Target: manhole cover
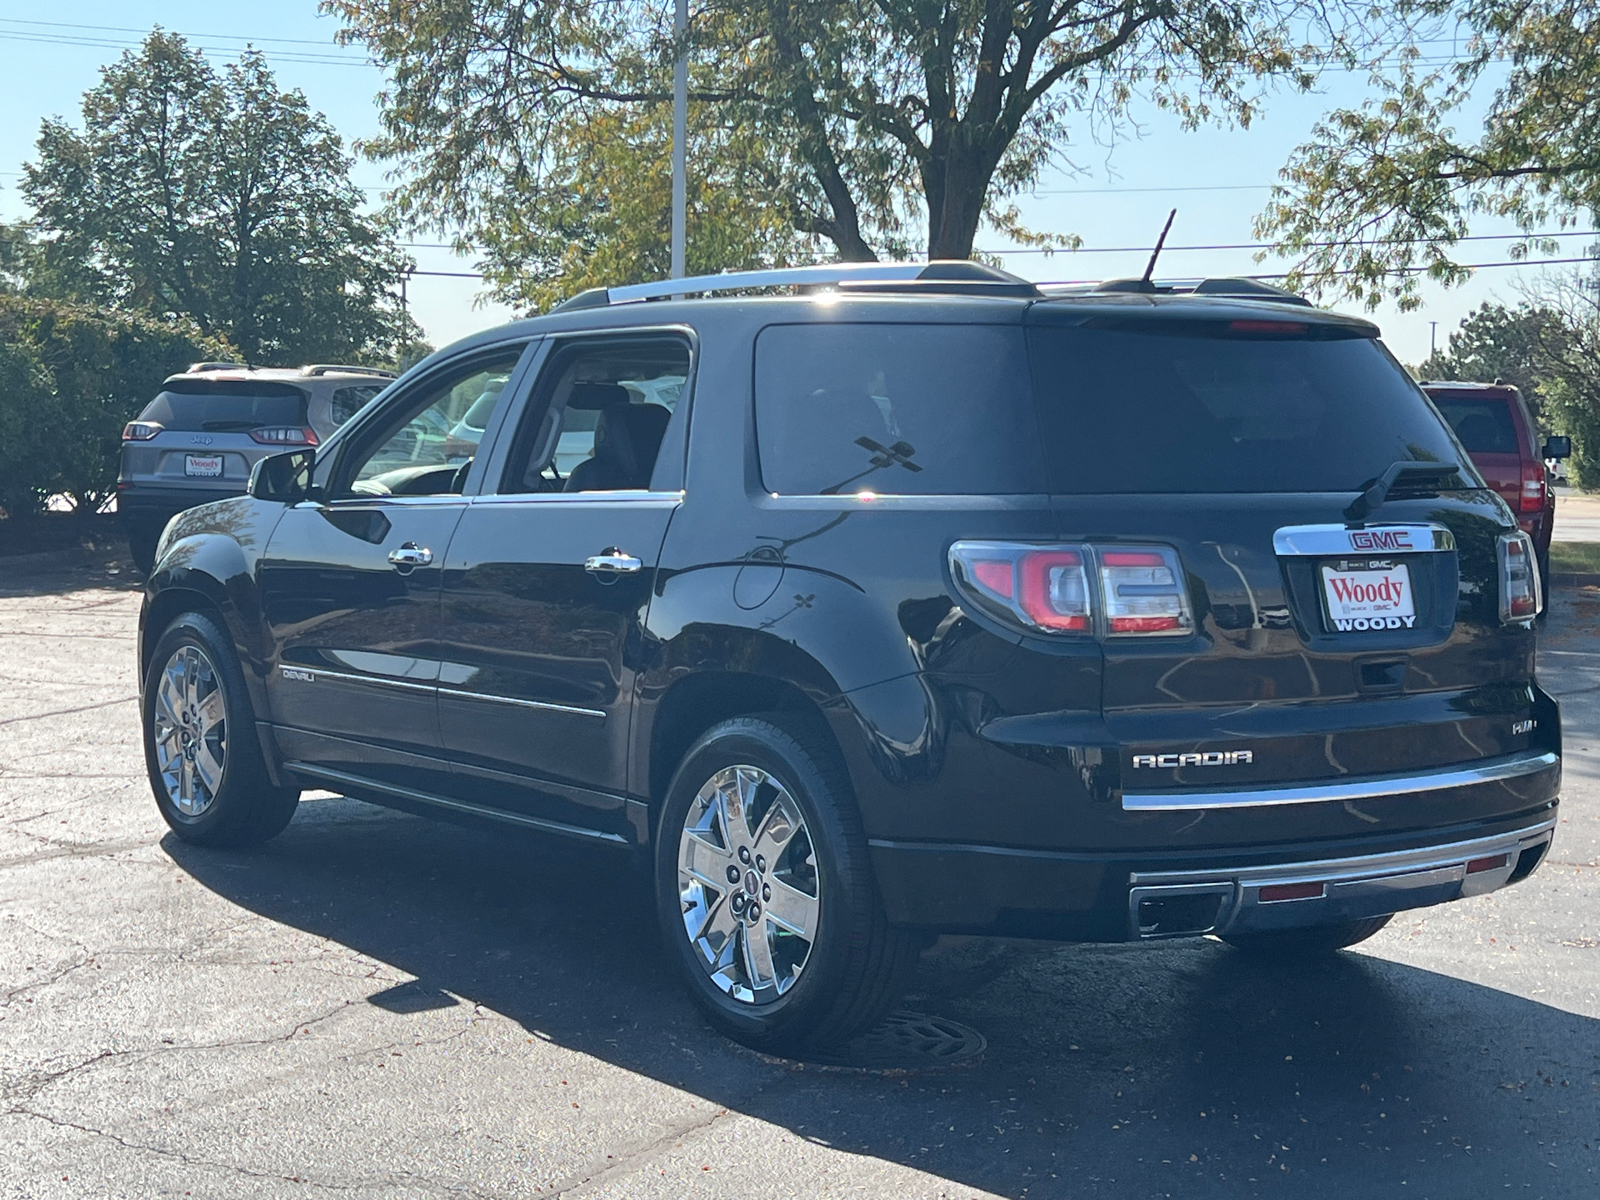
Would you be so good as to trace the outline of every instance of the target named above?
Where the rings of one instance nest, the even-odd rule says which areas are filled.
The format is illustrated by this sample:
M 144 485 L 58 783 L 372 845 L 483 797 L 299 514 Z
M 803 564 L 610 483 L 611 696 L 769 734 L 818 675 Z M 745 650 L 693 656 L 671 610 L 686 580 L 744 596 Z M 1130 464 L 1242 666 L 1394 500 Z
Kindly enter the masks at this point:
M 901 1011 L 889 1014 L 878 1026 L 835 1050 L 808 1055 L 803 1061 L 762 1057 L 795 1068 L 866 1074 L 930 1074 L 974 1068 L 981 1064 L 987 1048 L 986 1038 L 977 1031 L 947 1018 Z

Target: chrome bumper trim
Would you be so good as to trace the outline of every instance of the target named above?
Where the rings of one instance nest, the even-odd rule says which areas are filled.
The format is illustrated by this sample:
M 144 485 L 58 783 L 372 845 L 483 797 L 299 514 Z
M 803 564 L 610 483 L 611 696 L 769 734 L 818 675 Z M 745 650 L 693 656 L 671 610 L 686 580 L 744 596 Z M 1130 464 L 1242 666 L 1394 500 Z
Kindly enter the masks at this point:
M 1553 839 L 1556 819 L 1553 815 L 1532 826 L 1484 838 L 1408 850 L 1335 859 L 1187 872 L 1130 873 L 1129 914 L 1131 936 L 1137 939 L 1267 931 L 1318 926 L 1424 907 L 1497 890 L 1507 884 L 1527 851 L 1538 849 L 1541 863 Z M 1141 917 L 1142 904 L 1217 897 L 1215 917 L 1203 927 L 1154 932 Z M 1322 893 L 1300 899 L 1260 900 L 1262 888 L 1322 884 Z M 1468 866 L 1504 855 L 1504 863 L 1469 872 Z
M 1477 763 L 1469 767 L 1427 770 L 1365 779 L 1347 779 L 1320 785 L 1275 787 L 1248 790 L 1166 791 L 1124 791 L 1121 799 L 1124 811 L 1189 811 L 1364 800 L 1396 795 L 1414 794 L 1519 778 L 1559 766 L 1560 756 L 1553 752 L 1519 754 Z

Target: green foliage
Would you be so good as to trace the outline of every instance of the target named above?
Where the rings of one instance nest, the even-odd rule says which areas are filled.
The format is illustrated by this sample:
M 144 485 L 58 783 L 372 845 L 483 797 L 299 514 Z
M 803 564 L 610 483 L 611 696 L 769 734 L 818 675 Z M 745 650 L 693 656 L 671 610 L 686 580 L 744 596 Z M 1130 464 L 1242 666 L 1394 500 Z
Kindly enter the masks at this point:
M 249 51 L 219 75 L 181 37 L 157 30 L 110 68 L 83 98 L 81 130 L 57 119 L 44 122 L 38 142 L 38 163 L 27 165 L 22 189 L 44 230 L 38 241 L 35 292 L 191 322 L 205 335 L 226 336 L 250 362 L 353 361 L 390 358 L 417 334 L 394 289 L 403 260 L 383 224 L 361 214 L 362 195 L 349 178 L 351 162 L 325 117 L 311 111 L 302 92 L 280 90 L 261 56 Z
M 1567 317 L 1555 307 L 1524 302 L 1513 307 L 1488 302 L 1467 316 L 1448 339 L 1446 349 L 1437 351 L 1415 369 L 1419 378 L 1490 383 L 1500 379 L 1519 388 L 1538 418 L 1542 405 L 1541 387 L 1552 370 L 1553 361 L 1568 340 Z
M 1472 273 L 1457 261 L 1457 242 L 1467 234 L 1469 218 L 1481 214 L 1512 218 L 1524 231 L 1576 223 L 1600 211 L 1600 9 L 1589 0 L 1529 0 L 1511 6 L 1496 0 L 1400 0 L 1400 16 L 1449 13 L 1469 34 L 1461 63 L 1425 72 L 1414 45 L 1395 59 L 1373 63 L 1373 85 L 1379 95 L 1356 109 L 1335 111 L 1322 121 L 1281 172 L 1283 182 L 1257 223 L 1258 235 L 1276 239 L 1278 252 L 1300 257 L 1288 287 L 1362 299 L 1371 307 L 1392 296 L 1405 309 L 1417 306 L 1421 279 L 1456 285 Z M 1466 105 L 1509 62 L 1509 71 L 1495 90 L 1478 137 L 1460 135 L 1454 125 Z M 1512 256 L 1555 251 L 1552 242 L 1531 239 L 1510 249 Z
M 1165 107 L 1191 126 L 1210 121 L 1249 124 L 1268 78 L 1309 87 L 1313 63 L 1343 52 L 1378 16 L 1367 5 L 1286 0 L 985 0 L 930 5 L 924 0 L 728 0 L 694 7 L 687 36 L 695 114 L 691 174 L 697 204 L 688 255 L 714 268 L 787 259 L 821 240 L 848 261 L 925 250 L 931 257 L 968 258 L 982 222 L 1025 236 L 1007 199 L 1028 190 L 1044 169 L 1129 132 L 1136 105 Z M 381 97 L 383 132 L 366 149 L 398 167 L 398 210 L 416 226 L 461 229 L 470 245 L 485 246 L 502 295 L 537 303 L 602 275 L 584 264 L 604 247 L 618 259 L 607 280 L 654 273 L 667 218 L 665 115 L 677 45 L 666 0 L 407 0 L 323 0 L 321 8 L 346 22 L 346 39 L 364 43 L 392 81 Z M 499 228 L 519 206 L 535 230 L 506 238 Z M 1310 34 L 1324 42 L 1314 53 L 1302 45 Z
M 63 492 L 75 499 L 81 511 L 91 511 L 114 491 L 121 429 L 156 394 L 163 379 L 196 360 L 231 356 L 227 343 L 203 336 L 189 323 L 100 310 L 45 299 L 0 295 L 0 501 L 12 515 L 40 510 L 48 496 Z

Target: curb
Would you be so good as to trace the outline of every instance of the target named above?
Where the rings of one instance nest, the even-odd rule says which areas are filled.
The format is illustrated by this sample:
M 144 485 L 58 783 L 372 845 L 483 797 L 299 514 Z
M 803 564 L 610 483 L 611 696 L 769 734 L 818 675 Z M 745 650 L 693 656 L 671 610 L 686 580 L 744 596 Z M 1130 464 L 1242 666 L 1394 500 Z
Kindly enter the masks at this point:
M 1600 586 L 1600 573 L 1575 573 L 1551 572 L 1550 581 L 1553 586 Z

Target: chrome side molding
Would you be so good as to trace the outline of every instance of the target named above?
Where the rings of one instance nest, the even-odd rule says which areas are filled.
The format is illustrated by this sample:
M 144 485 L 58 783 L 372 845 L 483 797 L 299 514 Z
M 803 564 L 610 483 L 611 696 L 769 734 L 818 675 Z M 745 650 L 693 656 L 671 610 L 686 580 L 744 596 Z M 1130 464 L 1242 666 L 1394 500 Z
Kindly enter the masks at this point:
M 1280 556 L 1329 556 L 1403 554 L 1455 551 L 1456 542 L 1452 531 L 1441 525 L 1430 523 L 1373 525 L 1355 528 L 1340 524 L 1319 524 L 1282 527 L 1274 532 L 1273 541 L 1275 553 Z
M 1171 791 L 1123 791 L 1122 808 L 1126 811 L 1198 811 L 1300 804 L 1367 800 L 1397 795 L 1415 794 L 1520 778 L 1559 767 L 1561 757 L 1554 752 L 1523 752 L 1462 767 L 1416 771 L 1378 777 L 1355 778 L 1313 785 Z

